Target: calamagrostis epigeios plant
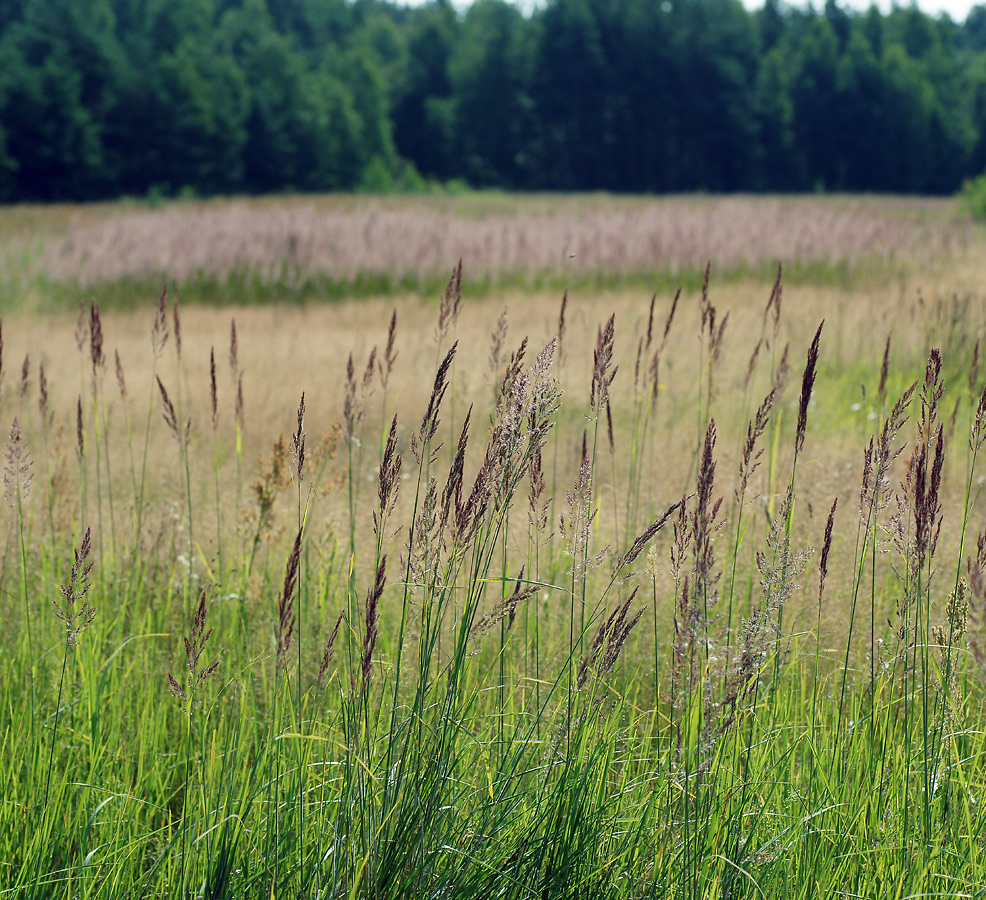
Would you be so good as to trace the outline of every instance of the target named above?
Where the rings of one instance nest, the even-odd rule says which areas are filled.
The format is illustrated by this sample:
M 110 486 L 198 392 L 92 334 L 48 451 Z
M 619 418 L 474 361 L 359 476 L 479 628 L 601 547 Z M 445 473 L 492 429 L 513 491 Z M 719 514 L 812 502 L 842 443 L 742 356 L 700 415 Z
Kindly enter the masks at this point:
M 379 631 L 379 604 L 386 582 L 386 571 L 387 557 L 383 555 L 378 566 L 373 586 L 368 592 L 365 604 L 360 676 L 360 691 L 365 696 L 368 688 L 373 666 L 373 658 Z
M 34 676 L 35 668 L 28 573 L 27 547 L 25 531 L 24 505 L 30 494 L 33 475 L 33 462 L 23 437 L 19 421 L 16 416 L 12 422 L 8 443 L 5 452 L 5 464 L 3 474 L 4 494 L 16 517 L 20 551 L 19 555 L 22 597 L 24 605 L 31 681 L 32 743 L 36 740 L 36 728 L 35 715 L 36 705 Z
M 384 353 L 378 364 L 379 368 L 381 383 L 386 392 L 398 355 L 395 347 L 397 320 L 397 312 L 396 308 L 392 313 L 388 329 L 387 339 Z
M 703 772 L 708 763 L 708 751 L 711 745 L 713 704 L 710 677 L 702 677 L 707 668 L 711 677 L 714 637 L 710 629 L 719 597 L 718 588 L 721 573 L 716 570 L 714 542 L 721 525 L 718 517 L 723 498 L 715 496 L 715 462 L 716 426 L 714 418 L 708 425 L 698 472 L 694 506 L 691 515 L 686 520 L 684 502 L 680 507 L 672 550 L 672 567 L 676 582 L 681 578 L 674 616 L 674 639 L 671 668 L 672 700 L 676 715 L 674 726 L 676 762 L 685 756 L 687 771 Z M 681 577 L 687 546 L 691 546 L 692 563 L 689 571 Z M 699 724 L 697 730 L 687 726 L 686 720 L 695 715 Z
M 438 324 L 435 337 L 439 347 L 445 338 L 449 329 L 455 325 L 459 314 L 462 296 L 461 292 L 462 260 L 460 259 L 450 274 L 440 305 Z
M 645 607 L 641 607 L 630 617 L 629 612 L 638 590 L 634 588 L 627 600 L 617 606 L 600 626 L 592 643 L 579 665 L 576 677 L 576 687 L 580 690 L 584 688 L 591 673 L 595 671 L 598 677 L 602 677 L 611 671 L 619 657 L 628 637 L 643 615 Z
M 193 614 L 192 625 L 189 635 L 183 639 L 186 659 L 185 674 L 182 684 L 172 673 L 167 674 L 169 691 L 176 699 L 182 712 L 191 718 L 201 701 L 197 699 L 197 694 L 218 667 L 219 659 L 207 664 L 202 659 L 206 645 L 214 631 L 212 627 L 206 628 L 206 593 L 203 589 Z
M 513 592 L 507 597 L 495 605 L 491 611 L 476 621 L 473 625 L 470 632 L 470 638 L 473 639 L 489 633 L 493 627 L 506 620 L 508 632 L 512 627 L 516 617 L 517 606 L 534 595 L 537 591 L 537 585 L 524 584 L 525 567 L 522 566 L 515 583 Z
M 45 791 L 44 808 L 48 806 L 48 801 L 56 735 L 68 654 L 71 648 L 78 645 L 81 632 L 93 622 L 96 610 L 86 599 L 90 586 L 89 576 L 94 563 L 89 560 L 91 548 L 91 530 L 87 528 L 81 544 L 74 551 L 74 559 L 68 584 L 60 587 L 62 600 L 53 599 L 55 614 L 65 625 L 65 640 L 63 648 L 63 657 L 53 726 Z
M 189 791 L 192 769 L 193 730 L 195 711 L 202 704 L 198 696 L 208 680 L 218 669 L 219 659 L 206 664 L 203 660 L 205 648 L 215 629 L 206 626 L 206 592 L 202 590 L 193 614 L 191 632 L 183 639 L 186 661 L 184 676 L 180 682 L 172 673 L 168 673 L 168 688 L 185 717 L 186 723 L 184 746 L 185 754 L 185 767 L 181 816 L 181 859 L 180 882 L 183 891 L 186 874 L 187 852 L 187 826 L 192 817 L 192 800 L 194 793 Z
M 378 508 L 373 514 L 373 524 L 379 547 L 382 540 L 385 523 L 394 510 L 398 498 L 401 472 L 403 463 L 403 456 L 397 450 L 397 437 L 398 419 L 396 413 L 392 420 L 387 436 L 381 461 L 378 482 Z
M 303 530 L 299 529 L 286 565 L 284 582 L 278 605 L 278 619 L 276 649 L 276 666 L 278 671 L 283 671 L 288 663 L 288 656 L 296 622 L 295 602 L 297 593 Z
M 819 325 L 809 348 L 803 376 L 798 415 L 795 445 L 795 461 L 803 448 L 806 435 L 808 412 L 817 372 L 820 339 L 824 324 L 824 319 Z
M 440 422 L 439 413 L 448 388 L 448 374 L 457 350 L 458 342 L 455 342 L 445 356 L 437 369 L 433 387 L 420 428 L 416 434 L 412 433 L 411 440 L 411 447 L 417 459 L 421 462 L 420 449 L 430 442 L 437 432 Z
M 331 663 L 334 656 L 334 647 L 340 627 L 344 619 L 344 613 L 340 613 L 336 620 L 324 647 L 322 656 L 317 675 L 316 682 L 319 687 L 323 686 L 326 681 Z
M 986 676 L 986 530 L 978 534 L 976 555 L 967 558 L 968 594 L 969 613 L 968 618 L 969 643 L 973 659 L 982 676 Z

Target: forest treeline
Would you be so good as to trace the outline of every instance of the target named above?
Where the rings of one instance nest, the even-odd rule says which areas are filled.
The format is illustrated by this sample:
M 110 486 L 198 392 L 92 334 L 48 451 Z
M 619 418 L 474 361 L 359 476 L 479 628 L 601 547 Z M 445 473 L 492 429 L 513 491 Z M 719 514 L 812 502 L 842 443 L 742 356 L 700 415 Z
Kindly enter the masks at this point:
M 552 0 L 528 16 L 504 0 L 477 0 L 463 13 L 442 0 L 411 9 L 378 0 L 0 0 L 0 200 L 88 199 L 147 194 L 412 189 L 437 180 L 518 189 L 645 191 L 794 191 L 827 190 L 947 193 L 986 168 L 986 6 L 975 7 L 963 25 L 927 15 L 912 7 L 854 13 L 829 0 L 821 9 L 791 7 L 773 0 L 752 13 L 734 0 Z

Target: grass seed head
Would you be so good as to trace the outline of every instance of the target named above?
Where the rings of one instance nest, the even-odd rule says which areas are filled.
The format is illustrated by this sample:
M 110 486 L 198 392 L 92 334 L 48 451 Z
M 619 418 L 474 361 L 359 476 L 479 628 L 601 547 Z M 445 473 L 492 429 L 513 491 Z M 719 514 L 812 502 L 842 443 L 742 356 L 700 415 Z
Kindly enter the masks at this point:
M 68 584 L 61 586 L 62 603 L 53 600 L 56 617 L 65 622 L 66 642 L 69 647 L 78 646 L 80 633 L 93 621 L 96 611 L 85 598 L 90 588 L 89 576 L 94 563 L 89 558 L 91 547 L 91 529 L 87 528 L 81 544 L 74 551 L 74 559 Z M 79 601 L 83 601 L 81 606 L 77 606 Z
M 160 358 L 168 339 L 167 309 L 166 305 L 167 293 L 167 284 L 165 281 L 159 301 L 151 331 L 152 351 L 155 359 Z
M 803 376 L 798 416 L 795 449 L 795 453 L 799 454 L 803 448 L 806 432 L 809 405 L 816 377 L 820 338 L 824 324 L 824 319 L 819 325 L 808 351 L 806 364 Z
M 278 605 L 278 621 L 276 651 L 276 666 L 279 671 L 285 669 L 288 663 L 288 656 L 296 623 L 295 602 L 297 592 L 303 529 L 299 529 L 286 565 L 284 582 Z
M 16 416 L 12 422 L 9 438 L 5 453 L 6 464 L 4 469 L 3 480 L 6 496 L 11 506 L 16 507 L 29 497 L 33 476 L 33 461 L 24 440 L 19 420 Z

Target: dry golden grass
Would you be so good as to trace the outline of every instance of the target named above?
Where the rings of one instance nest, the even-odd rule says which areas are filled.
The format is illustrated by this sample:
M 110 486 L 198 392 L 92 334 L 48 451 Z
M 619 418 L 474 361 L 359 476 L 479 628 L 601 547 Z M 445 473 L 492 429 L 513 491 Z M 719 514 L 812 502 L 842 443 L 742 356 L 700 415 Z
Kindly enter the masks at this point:
M 274 440 L 293 432 L 299 396 L 305 391 L 310 448 L 335 428 L 342 411 L 347 357 L 352 353 L 358 380 L 372 347 L 383 350 L 391 311 L 398 310 L 397 365 L 385 399 L 378 383 L 368 400 L 359 449 L 358 530 L 369 541 L 382 425 L 397 411 L 403 452 L 421 420 L 439 357 L 455 338 L 460 343 L 439 469 L 447 467 L 452 438 L 469 404 L 477 404 L 472 425 L 480 446 L 497 376 L 489 368 L 491 333 L 503 308 L 508 312 L 509 330 L 501 363 L 525 335 L 535 351 L 557 331 L 560 297 L 550 294 L 531 295 L 510 291 L 474 301 L 465 296 L 460 317 L 440 348 L 435 338 L 439 304 L 412 297 L 356 301 L 327 306 L 182 310 L 181 414 L 191 417 L 192 480 L 203 559 L 215 553 L 215 523 L 206 510 L 214 498 L 209 376 L 210 349 L 217 355 L 220 467 L 225 525 L 246 543 L 256 526 L 256 505 L 248 486 L 268 463 Z M 772 469 L 766 458 L 752 484 L 758 531 L 786 488 L 805 350 L 820 319 L 825 319 L 820 368 L 798 480 L 802 514 L 797 523 L 799 540 L 818 547 L 831 500 L 841 498 L 835 551 L 852 552 L 863 447 L 881 420 L 876 395 L 885 340 L 893 332 L 889 397 L 920 376 L 930 346 L 942 347 L 952 386 L 945 399 L 947 417 L 961 396 L 975 338 L 986 326 L 983 297 L 933 294 L 896 285 L 855 293 L 829 287 L 796 287 L 785 290 L 780 334 L 770 347 L 763 346 L 752 382 L 743 388 L 751 352 L 761 336 L 769 285 L 752 282 L 712 284 L 709 296 L 721 315 L 730 314 L 711 409 L 719 428 L 717 489 L 731 501 L 747 425 L 787 344 L 792 374 L 775 414 L 780 436 Z M 629 450 L 641 397 L 633 389 L 636 347 L 645 330 L 650 298 L 638 292 L 576 293 L 570 294 L 559 375 L 564 392 L 554 473 L 555 523 L 576 472 L 589 403 L 592 355 L 598 327 L 615 312 L 617 377 L 613 387 L 616 454 L 601 440 L 596 495 L 602 532 L 615 548 L 628 541 L 625 513 Z M 182 477 L 177 448 L 160 416 L 160 399 L 151 381 L 150 331 L 155 303 L 149 297 L 138 309 L 103 316 L 108 368 L 103 377 L 119 533 L 132 516 L 124 407 L 113 376 L 113 353 L 118 350 L 126 376 L 130 425 L 140 450 L 148 400 L 154 398 L 149 463 L 152 510 L 142 541 L 160 541 L 179 515 Z M 76 316 L 8 317 L 5 323 L 3 413 L 36 422 L 37 364 L 44 361 L 55 418 L 53 467 L 61 469 L 63 519 L 76 514 L 79 505 L 74 449 L 77 401 L 81 396 L 88 433 L 92 428 L 88 347 L 76 349 Z M 637 528 L 646 515 L 693 490 L 700 427 L 695 416 L 708 366 L 700 352 L 698 295 L 685 292 L 661 364 L 661 384 L 649 458 L 644 463 Z M 343 453 L 328 462 L 314 499 L 309 533 L 319 535 L 325 553 L 347 530 L 346 459 Z M 245 424 L 241 491 L 237 499 L 234 461 L 234 384 L 228 366 L 230 323 L 235 319 L 244 380 Z M 963 404 L 946 475 L 946 514 L 957 509 L 963 472 L 961 435 L 969 416 Z M 277 502 L 270 544 L 291 538 L 295 494 L 287 488 Z M 851 567 L 834 566 L 827 617 L 838 631 L 848 601 L 837 579 L 851 577 Z M 172 340 L 157 371 L 173 399 L 178 396 L 178 372 Z M 31 380 L 26 397 L 18 396 L 19 362 L 30 353 Z M 673 298 L 659 296 L 655 327 L 662 328 Z M 955 549 L 956 531 L 945 531 L 943 556 Z M 982 525 L 983 511 L 976 509 L 973 532 Z M 37 429 L 28 436 L 41 455 Z M 90 510 L 95 481 L 90 458 Z M 406 521 L 410 510 L 401 508 L 394 520 Z M 808 590 L 801 608 L 812 607 Z

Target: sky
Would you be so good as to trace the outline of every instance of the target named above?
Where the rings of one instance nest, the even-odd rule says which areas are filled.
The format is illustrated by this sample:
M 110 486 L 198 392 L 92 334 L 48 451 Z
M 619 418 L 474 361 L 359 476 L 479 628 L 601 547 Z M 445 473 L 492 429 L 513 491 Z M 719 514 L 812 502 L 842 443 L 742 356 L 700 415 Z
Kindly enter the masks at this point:
M 925 12 L 935 16 L 945 11 L 957 22 L 963 22 L 972 6 L 976 4 L 976 0 L 919 0 L 916 5 Z M 861 10 L 868 9 L 871 0 L 840 0 L 840 5 Z M 517 0 L 516 5 L 528 9 L 536 5 L 540 0 Z M 762 0 L 742 0 L 749 10 L 762 7 Z M 877 0 L 876 5 L 885 12 L 891 8 L 891 0 Z M 402 0 L 407 6 L 418 6 L 426 3 L 430 0 Z M 451 0 L 455 6 L 461 8 L 469 7 L 469 0 Z M 818 9 L 824 4 L 824 0 L 816 0 L 815 5 Z M 897 5 L 909 5 L 909 1 Z M 799 2 L 791 5 L 804 5 Z

